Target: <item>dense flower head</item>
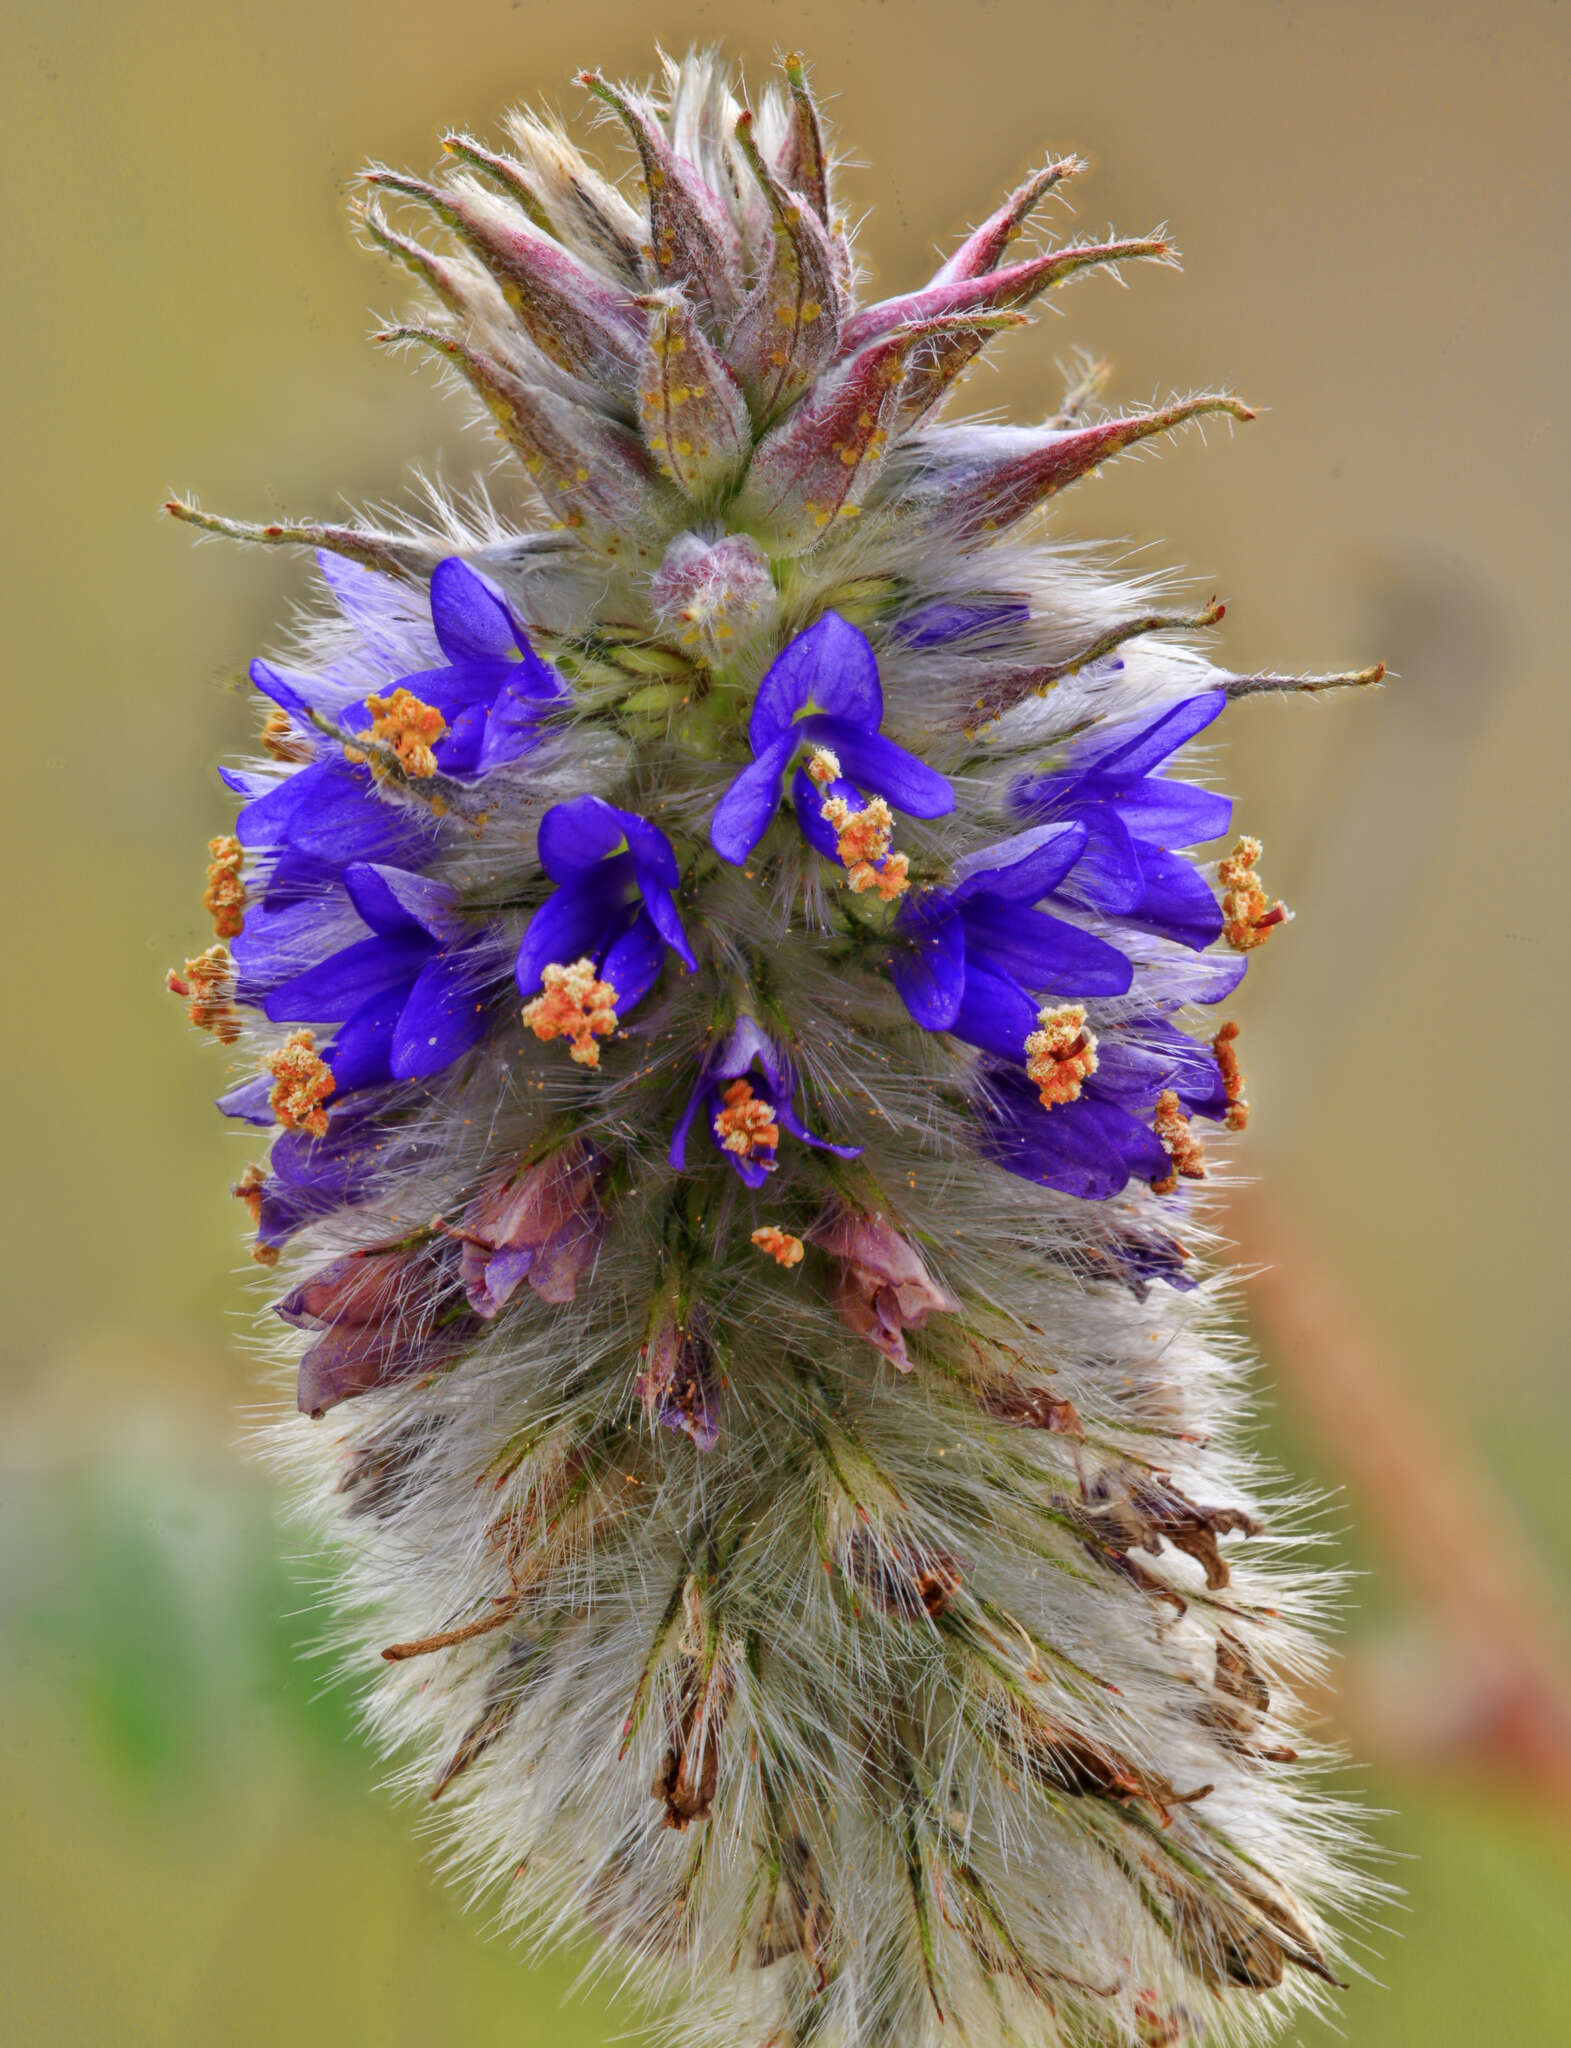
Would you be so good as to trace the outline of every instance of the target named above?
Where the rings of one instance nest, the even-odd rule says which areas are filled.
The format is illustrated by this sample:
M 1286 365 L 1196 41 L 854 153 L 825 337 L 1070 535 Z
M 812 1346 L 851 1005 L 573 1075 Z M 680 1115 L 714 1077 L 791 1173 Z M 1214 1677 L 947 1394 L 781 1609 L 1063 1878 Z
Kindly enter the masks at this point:
M 439 182 L 373 169 L 359 223 L 422 287 L 426 312 L 390 333 L 463 386 L 515 465 L 490 501 L 398 527 L 241 525 L 172 506 L 205 527 L 316 548 L 323 603 L 289 658 L 251 667 L 264 712 L 256 758 L 223 772 L 239 816 L 210 846 L 203 902 L 216 940 L 168 981 L 234 1066 L 221 1107 L 273 1141 L 235 1186 L 280 1283 L 300 1411 L 278 1454 L 352 1523 L 354 1605 L 389 1667 L 371 1722 L 453 1795 L 468 1863 L 533 1928 L 593 1927 L 697 2044 L 1051 2041 L 1072 2048 L 1239 2037 L 1272 2025 L 1331 1979 L 1325 1904 L 1350 1884 L 1292 1769 L 1315 1588 L 1245 1548 L 1262 1528 L 1231 1434 L 1236 1366 L 1209 1343 L 1202 1184 L 1248 1116 L 1235 1023 L 1212 1014 L 1286 917 L 1247 834 L 1212 865 L 1233 814 L 1193 751 L 1246 681 L 1215 668 L 1194 641 L 1222 613 L 1168 613 L 1029 522 L 1101 462 L 1201 415 L 1251 416 L 1224 394 L 1100 418 L 1090 374 L 1030 430 L 944 414 L 968 367 L 1070 277 L 1172 255 L 1167 238 L 1038 244 L 1037 214 L 1079 163 L 1050 159 L 915 289 L 864 305 L 822 122 L 799 60 L 749 109 L 710 55 L 671 66 L 660 95 L 582 79 L 638 175 L 614 182 L 557 125 L 515 115 L 508 150 L 455 134 Z

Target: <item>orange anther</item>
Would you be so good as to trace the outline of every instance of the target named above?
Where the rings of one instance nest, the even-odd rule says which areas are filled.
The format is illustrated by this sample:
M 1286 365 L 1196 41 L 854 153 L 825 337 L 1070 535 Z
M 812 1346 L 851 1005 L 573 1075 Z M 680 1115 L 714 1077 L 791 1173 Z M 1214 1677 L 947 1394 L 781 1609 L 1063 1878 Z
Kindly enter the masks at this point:
M 615 986 L 597 978 L 593 962 L 584 957 L 568 965 L 553 962 L 543 969 L 544 992 L 523 1007 L 523 1021 L 543 1044 L 564 1036 L 570 1043 L 570 1057 L 575 1063 L 594 1069 L 600 1065 L 600 1050 L 596 1040 L 608 1036 L 618 1027 Z
M 1189 1119 L 1174 1091 L 1165 1089 L 1156 1101 L 1152 1128 L 1171 1160 L 1171 1170 L 1162 1180 L 1152 1183 L 1153 1191 L 1160 1194 L 1173 1192 L 1179 1178 L 1205 1179 L 1203 1146 L 1191 1131 Z
M 1086 1028 L 1086 1013 L 1082 1005 L 1070 1004 L 1054 1008 L 1044 1007 L 1038 1014 L 1039 1029 L 1025 1039 L 1028 1075 L 1038 1085 L 1041 1102 L 1047 1109 L 1079 1099 L 1085 1079 L 1097 1070 L 1098 1061 L 1096 1036 Z
M 227 947 L 220 942 L 184 962 L 183 971 L 169 970 L 164 983 L 170 992 L 187 1001 L 189 1020 L 198 1027 L 212 1032 L 222 1043 L 231 1044 L 239 1037 L 243 1023 L 233 1004 L 236 983 L 233 963 Z
M 424 702 L 400 685 L 386 698 L 373 695 L 365 700 L 374 720 L 368 738 L 391 751 L 404 775 L 412 779 L 429 779 L 439 772 L 432 747 L 447 729 L 447 721 L 439 709 Z M 383 756 L 346 749 L 348 759 L 369 760 L 374 776 L 385 777 L 390 771 Z
M 1218 875 L 1225 889 L 1222 905 L 1224 919 L 1223 934 L 1229 946 L 1243 953 L 1264 943 L 1272 929 L 1289 919 L 1290 913 L 1280 900 L 1271 905 L 1255 871 L 1263 849 L 1260 840 L 1248 835 L 1241 837 L 1230 855 L 1219 864 Z
M 307 1029 L 293 1031 L 282 1046 L 263 1057 L 262 1068 L 273 1076 L 275 1084 L 268 1100 L 275 1119 L 282 1127 L 320 1137 L 327 1131 L 327 1113 L 320 1105 L 334 1093 L 336 1083 L 330 1069 L 315 1050 L 313 1033 Z
M 724 1106 L 714 1118 L 713 1129 L 723 1149 L 747 1161 L 761 1160 L 766 1167 L 772 1167 L 780 1138 L 780 1129 L 770 1105 L 756 1097 L 751 1084 L 745 1077 L 732 1082 L 723 1095 Z
M 1230 1020 L 1222 1025 L 1213 1041 L 1213 1050 L 1223 1082 L 1228 1106 L 1224 1120 L 1226 1129 L 1241 1132 L 1248 1125 L 1250 1106 L 1244 1095 L 1245 1079 L 1237 1059 L 1236 1044 L 1240 1028 L 1236 1021 Z
M 800 1263 L 804 1256 L 804 1245 L 801 1239 L 772 1225 L 765 1225 L 751 1233 L 751 1243 L 775 1259 L 782 1268 L 790 1269 Z
M 202 902 L 212 917 L 216 936 L 222 940 L 235 938 L 242 929 L 246 890 L 240 875 L 244 860 L 244 850 L 239 840 L 230 834 L 212 838 L 208 843 L 209 862 Z

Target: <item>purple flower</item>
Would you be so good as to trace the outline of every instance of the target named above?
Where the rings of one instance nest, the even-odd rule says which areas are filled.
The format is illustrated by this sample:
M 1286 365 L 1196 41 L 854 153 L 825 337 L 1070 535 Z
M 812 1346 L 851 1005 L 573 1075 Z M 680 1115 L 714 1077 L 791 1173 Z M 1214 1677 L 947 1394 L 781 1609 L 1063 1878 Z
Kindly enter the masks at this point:
M 430 583 L 431 628 L 446 665 L 404 673 L 392 672 L 380 689 L 385 694 L 401 688 L 442 714 L 447 729 L 431 746 L 438 772 L 462 780 L 477 779 L 538 745 L 542 718 L 567 694 L 560 676 L 538 656 L 501 595 L 481 575 L 455 555 L 437 564 Z M 297 674 L 260 661 L 250 671 L 255 686 L 306 731 L 315 731 L 314 718 L 324 718 L 353 735 L 370 730 L 374 719 L 358 678 L 349 681 L 332 668 L 319 675 Z M 392 665 L 396 642 L 387 637 L 387 597 L 379 590 L 367 591 L 360 580 L 386 585 L 383 578 L 336 563 L 329 576 L 341 605 L 363 627 L 369 612 Z M 332 740 L 321 734 L 330 766 L 349 766 L 350 775 L 333 778 L 348 803 L 351 789 L 364 799 L 370 796 L 370 774 L 342 761 Z M 288 790 L 312 772 L 309 768 L 280 787 Z M 401 817 L 395 806 L 383 806 L 393 821 Z
M 1114 1229 L 1107 1240 L 1081 1252 L 1093 1278 L 1116 1279 L 1126 1286 L 1137 1301 L 1143 1302 L 1149 1295 L 1151 1282 L 1158 1279 L 1179 1292 L 1194 1291 L 1199 1278 L 1188 1269 L 1189 1253 L 1186 1247 L 1170 1235 L 1125 1226 Z
M 495 977 L 483 935 L 467 938 L 455 915 L 453 891 L 428 877 L 377 863 L 352 863 L 343 870 L 341 892 L 357 921 L 354 929 L 370 932 L 299 971 L 277 974 L 309 947 L 312 930 L 338 935 L 343 930 L 337 892 L 303 902 L 292 915 L 248 927 L 240 940 L 242 983 L 270 1019 L 280 1022 L 340 1022 L 342 1027 L 324 1053 L 340 1094 L 386 1081 L 423 1078 L 439 1071 L 476 1044 L 485 1033 Z
M 796 1083 L 791 1063 L 751 1016 L 744 1013 L 709 1055 L 673 1134 L 668 1155 L 673 1168 L 685 1171 L 687 1140 L 702 1105 L 713 1141 L 749 1188 L 759 1188 L 773 1169 L 782 1129 L 803 1143 L 841 1158 L 858 1157 L 861 1147 L 837 1145 L 810 1132 L 792 1107 Z
M 1104 1200 L 1119 1193 L 1132 1177 L 1155 1183 L 1169 1178 L 1171 1157 L 1151 1127 L 1159 1096 L 1171 1090 L 1186 1113 L 1221 1119 L 1228 1109 L 1225 1085 L 1213 1052 L 1154 1014 L 1119 1025 L 1099 1025 L 1096 1037 L 1097 1064 L 1074 1099 L 1046 1107 L 1022 1064 L 991 1060 L 983 1063 L 982 1150 L 1008 1171 L 1063 1193 L 1090 1200 Z
M 340 1207 L 353 1207 L 374 1195 L 393 1142 L 385 1118 L 385 1094 L 362 1094 L 341 1106 L 337 1094 L 328 1100 L 328 1130 L 319 1138 L 302 1131 L 283 1131 L 274 1142 L 268 1161 L 267 1176 L 258 1189 L 257 1243 L 264 1248 L 279 1248 L 303 1225 Z M 400 1154 L 404 1166 L 413 1164 L 413 1149 L 405 1145 Z M 261 1121 L 272 1121 L 264 1093 L 261 1105 Z M 262 1076 L 263 1089 L 270 1089 L 271 1076 Z
M 234 831 L 248 852 L 270 858 L 273 864 L 267 899 L 281 901 L 311 885 L 331 882 L 349 862 L 364 860 L 414 866 L 437 850 L 439 831 L 427 814 L 379 798 L 369 768 L 346 761 L 337 743 L 320 736 L 315 743 L 317 758 L 281 780 L 244 771 L 220 770 L 226 785 L 246 799 L 238 814 Z M 263 674 L 276 683 L 277 673 L 256 662 L 251 675 L 261 689 Z M 279 700 L 282 685 L 263 692 Z
M 516 958 L 516 976 L 519 993 L 530 998 L 543 986 L 546 967 L 588 959 L 614 990 L 617 1012 L 624 1015 L 646 994 L 658 976 L 668 947 L 693 971 L 698 964 L 680 920 L 673 893 L 681 878 L 676 856 L 666 835 L 644 818 L 586 794 L 549 808 L 539 825 L 538 848 L 541 865 L 558 887 L 531 919 Z
M 362 859 L 415 867 L 438 845 L 438 827 L 425 812 L 381 800 L 368 767 L 344 760 L 340 743 L 315 724 L 317 716 L 337 725 L 365 695 L 361 666 L 335 663 L 318 674 L 296 673 L 259 660 L 250 669 L 252 683 L 289 718 L 289 743 L 307 763 L 285 777 L 220 769 L 225 784 L 244 799 L 235 833 L 250 852 L 272 860 L 267 900 L 282 900 L 335 879 L 349 862 Z M 386 577 L 325 553 L 318 556 L 319 569 L 365 650 L 395 675 L 410 628 L 408 591 Z
M 541 719 L 568 694 L 560 675 L 537 654 L 501 594 L 482 576 L 456 555 L 440 562 L 432 574 L 430 592 L 432 624 L 446 665 L 397 677 L 395 683 L 443 713 L 448 728 L 432 749 L 439 772 L 461 780 L 476 779 L 524 754 L 539 743 Z M 369 729 L 372 715 L 363 702 L 346 713 L 345 722 L 353 732 Z
M 364 693 L 363 670 L 331 666 L 318 674 L 303 674 L 258 660 L 249 672 L 256 688 L 290 718 L 293 738 L 308 754 L 307 763 L 282 779 L 244 771 L 220 771 L 229 787 L 244 798 L 235 832 L 248 851 L 272 861 L 259 906 L 269 913 L 330 888 L 354 861 L 420 868 L 440 844 L 440 828 L 424 811 L 383 799 L 369 767 L 345 758 L 341 743 L 315 724 L 320 718 L 354 736 L 374 723 Z M 566 694 L 560 678 L 534 651 L 499 593 L 457 556 L 441 561 L 431 576 L 430 603 L 435 640 L 447 666 L 400 674 L 400 652 L 409 635 L 408 596 L 387 578 L 324 555 L 322 573 L 370 652 L 388 664 L 387 690 L 402 688 L 442 713 L 447 729 L 431 748 L 438 771 L 458 779 L 474 779 L 538 745 L 542 717 Z
M 1034 906 L 1057 889 L 1085 854 L 1087 828 L 1079 822 L 1042 826 L 972 854 L 958 864 L 950 887 L 922 892 L 902 906 L 890 972 L 910 1014 L 929 1031 L 945 1030 L 1001 1057 L 1023 1060 L 1025 1039 L 1036 1029 L 1041 995 L 1048 992 L 1086 996 L 1120 995 L 1131 986 L 1132 968 L 1123 954 L 1107 942 Z
M 761 841 L 780 803 L 782 779 L 794 756 L 803 748 L 833 753 L 843 777 L 831 793 L 855 796 L 859 791 L 883 797 L 894 808 L 924 819 L 944 815 L 954 809 L 954 793 L 942 776 L 882 734 L 883 700 L 874 653 L 865 635 L 833 611 L 788 643 L 763 677 L 748 725 L 754 760 L 737 775 L 717 805 L 711 823 L 711 844 L 724 860 L 741 866 Z M 823 838 L 822 795 L 800 767 L 793 780 L 793 801 L 805 833 L 816 846 Z M 830 832 L 830 857 L 836 857 Z
M 1216 689 L 1165 705 L 1133 722 L 1099 733 L 1093 743 L 1072 752 L 1063 770 L 1019 783 L 1011 795 L 1018 814 L 1039 822 L 1062 820 L 1082 824 L 1087 835 L 1085 852 L 1075 869 L 1070 887 L 1087 903 L 1110 917 L 1200 950 L 1220 936 L 1223 916 L 1211 887 L 1191 863 L 1171 850 L 1213 839 L 1228 831 L 1233 803 L 1221 795 L 1178 780 L 1154 776 L 1149 772 L 1213 721 L 1225 707 L 1225 692 Z

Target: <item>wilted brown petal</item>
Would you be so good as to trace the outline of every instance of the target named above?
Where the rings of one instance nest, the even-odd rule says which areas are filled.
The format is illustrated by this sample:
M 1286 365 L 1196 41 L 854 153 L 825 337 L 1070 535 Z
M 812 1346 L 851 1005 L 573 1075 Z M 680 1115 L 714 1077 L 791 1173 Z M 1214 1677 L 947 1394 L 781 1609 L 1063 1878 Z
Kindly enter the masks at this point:
M 687 1434 L 699 1450 L 710 1450 L 718 1440 L 720 1389 L 712 1341 L 702 1309 L 693 1308 L 680 1321 L 673 1309 L 661 1317 L 647 1346 L 637 1384 L 639 1395 L 649 1413 L 665 1427 Z
M 848 1578 L 868 1591 L 886 1612 L 913 1621 L 923 1616 L 934 1621 L 949 1610 L 964 1581 L 964 1567 L 952 1554 L 935 1546 L 920 1546 L 903 1538 L 877 1537 L 867 1528 L 858 1528 L 844 1546 L 842 1556 Z
M 668 1744 L 651 1789 L 653 1796 L 665 1805 L 664 1825 L 682 1831 L 692 1822 L 709 1819 L 718 1781 L 719 1747 L 732 1687 L 730 1675 L 722 1659 L 716 1658 L 706 1671 L 700 1658 L 686 1657 L 678 1687 L 668 1709 Z
M 763 1968 L 786 1956 L 800 1954 L 816 1968 L 816 1988 L 821 1991 L 827 1981 L 827 1966 L 833 1922 L 820 1868 L 808 1843 L 798 1835 L 782 1840 L 778 1846 L 779 1875 L 772 1894 L 767 1899 L 755 1942 L 755 1963 Z
M 275 1309 L 294 1326 L 323 1332 L 300 1360 L 297 1396 L 300 1411 L 317 1418 L 344 1400 L 448 1364 L 470 1344 L 481 1326 L 465 1307 L 454 1305 L 455 1261 L 449 1246 L 441 1240 L 390 1250 L 352 1254 L 336 1261 L 298 1286 Z
M 980 1393 L 981 1403 L 989 1413 L 1006 1420 L 1083 1441 L 1084 1431 L 1073 1403 L 1066 1399 L 1054 1397 L 1044 1388 L 1027 1386 L 1011 1379 L 999 1379 L 985 1386 Z
M 525 1280 L 540 1298 L 556 1305 L 573 1300 L 584 1273 L 594 1264 L 604 1233 L 604 1217 L 597 1201 L 600 1165 L 587 1146 L 575 1141 L 483 1196 L 469 1207 L 457 1234 L 463 1242 L 459 1271 L 469 1303 L 480 1317 L 493 1320 Z
M 1218 1536 L 1229 1533 L 1260 1534 L 1263 1525 L 1243 1509 L 1199 1506 L 1159 1474 L 1134 1475 L 1107 1470 L 1087 1487 L 1083 1515 L 1098 1545 L 1116 1557 L 1132 1549 L 1159 1555 L 1164 1539 L 1201 1563 L 1209 1590 L 1220 1590 L 1230 1583 L 1230 1566 L 1219 1550 Z

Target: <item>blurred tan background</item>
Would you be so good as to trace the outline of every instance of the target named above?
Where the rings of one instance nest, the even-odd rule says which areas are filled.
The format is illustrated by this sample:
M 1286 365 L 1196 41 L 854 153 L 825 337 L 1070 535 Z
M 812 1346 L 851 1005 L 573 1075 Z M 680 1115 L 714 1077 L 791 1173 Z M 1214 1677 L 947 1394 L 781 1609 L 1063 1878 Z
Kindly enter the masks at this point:
M 202 844 L 229 816 L 210 768 L 247 725 L 235 680 L 305 580 L 296 562 L 200 547 L 156 515 L 171 486 L 243 517 L 316 512 L 396 493 L 411 460 L 461 479 L 490 455 L 423 382 L 363 344 L 400 289 L 348 240 L 343 185 L 367 156 L 427 166 L 445 125 L 487 127 L 504 102 L 547 95 L 574 111 L 577 67 L 645 74 L 652 43 L 721 37 L 756 77 L 779 46 L 806 49 L 856 169 L 845 182 L 878 282 L 906 284 L 1047 145 L 1093 158 L 1075 196 L 1082 230 L 1174 223 L 1188 269 L 1079 283 L 974 397 L 1041 414 L 1072 345 L 1112 356 L 1120 401 L 1224 380 L 1265 410 L 1256 426 L 1122 465 L 1063 502 L 1060 531 L 1127 539 L 1231 600 L 1220 657 L 1236 668 L 1392 664 L 1401 682 L 1361 699 L 1247 703 L 1232 716 L 1231 781 L 1298 921 L 1258 962 L 1244 1015 L 1261 1193 L 1229 1212 L 1244 1257 L 1273 1267 L 1253 1288 L 1269 1446 L 1328 1497 L 1331 1552 L 1356 1567 L 1338 1692 L 1324 1710 L 1350 1737 L 1407 1901 L 1345 2009 L 1355 2048 L 1571 2040 L 1571 1783 L 1560 1610 L 1571 1564 L 1564 950 L 1567 195 L 1571 7 L 1532 0 L 1422 4 L 982 0 L 674 0 L 649 11 L 622 0 L 273 0 L 266 8 L 160 0 L 125 8 L 8 0 L 0 28 L 7 368 L 5 677 L 8 1017 L 0 1499 L 0 1973 L 7 2040 L 160 2048 L 602 2042 L 631 2017 L 601 1993 L 560 2005 L 571 1969 L 531 1972 L 445 1895 L 353 1736 L 349 1704 L 313 1663 L 310 1568 L 236 1444 L 257 1389 L 241 1345 L 248 1300 L 229 1185 L 241 1157 L 208 1105 L 219 1073 L 159 984 L 197 936 Z

